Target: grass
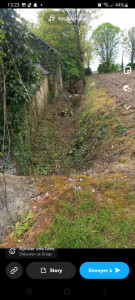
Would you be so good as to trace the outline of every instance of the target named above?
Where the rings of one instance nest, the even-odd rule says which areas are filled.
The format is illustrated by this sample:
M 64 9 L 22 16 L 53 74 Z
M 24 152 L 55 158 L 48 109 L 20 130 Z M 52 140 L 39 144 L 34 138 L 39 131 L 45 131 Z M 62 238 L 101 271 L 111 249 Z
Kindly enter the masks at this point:
M 121 125 L 117 125 L 114 130 L 114 135 L 117 135 L 122 136 L 120 135 L 125 135 L 127 130 L 126 129 L 126 128 Z
M 72 219 L 67 215 L 67 207 L 63 209 L 63 213 L 59 216 L 54 217 L 53 224 L 49 226 L 48 230 L 38 235 L 36 242 L 36 246 L 39 247 L 43 246 L 59 248 L 93 248 L 100 247 L 102 243 L 105 248 L 116 247 L 122 247 L 127 244 L 128 240 L 128 234 L 134 232 L 135 228 L 135 220 L 134 222 L 134 227 L 132 223 L 127 229 L 127 226 L 130 225 L 130 221 L 116 219 L 115 213 L 111 209 L 103 207 L 100 211 L 99 209 L 96 214 L 83 212 L 85 211 L 84 204 L 79 206 L 79 212 L 83 211 L 82 215 Z M 110 244 L 110 242 L 110 236 L 112 240 Z M 75 212 L 77 215 L 78 209 Z
M 108 189 L 113 188 L 114 190 L 123 188 L 126 184 L 127 183 L 123 181 L 121 182 L 107 181 L 103 180 L 105 181 L 101 181 L 100 180 L 99 185 L 102 190 L 104 190 Z
M 52 117 L 54 110 L 57 111 L 58 102 L 49 110 L 48 108 L 48 114 L 39 129 L 39 133 L 33 140 L 32 155 L 31 162 L 33 173 L 39 176 L 39 175 L 64 174 L 64 175 L 76 173 L 81 171 L 87 170 L 89 165 L 96 159 L 98 158 L 100 152 L 100 159 L 105 159 L 104 155 L 106 152 L 108 162 L 115 162 L 115 157 L 117 159 L 119 152 L 121 153 L 121 147 L 126 154 L 128 147 L 134 145 L 134 136 L 127 133 L 127 125 L 125 117 L 121 113 L 121 106 L 115 104 L 114 99 L 110 98 L 102 87 L 91 78 L 88 78 L 87 85 L 85 93 L 83 93 L 82 100 L 78 100 L 80 104 L 78 114 L 70 119 L 72 131 L 68 139 L 64 141 L 62 129 L 59 123 L 55 123 L 54 118 Z M 122 158 L 120 153 L 119 160 L 120 162 Z M 124 157 L 124 161 L 126 162 L 126 157 Z M 130 127 L 131 120 L 128 125 Z M 113 145 L 113 151 L 111 150 Z M 114 156 L 116 152 L 117 156 Z M 125 141 L 125 136 L 126 138 L 126 144 Z
M 53 203 L 54 213 L 52 216 L 52 220 L 48 227 L 36 237 L 34 246 L 39 247 L 70 248 L 112 248 L 135 247 L 135 241 L 134 237 L 135 229 L 134 206 L 135 194 L 132 181 L 121 174 L 115 174 L 106 176 L 102 178 L 85 178 L 82 182 L 78 182 L 81 188 L 78 192 L 70 188 L 63 192 Z M 47 143 L 43 149 L 43 158 L 42 162 L 45 170 L 50 168 L 50 173 L 55 171 L 55 161 L 62 162 L 63 166 L 60 170 L 60 174 L 65 174 L 82 172 L 89 169 L 94 161 L 98 159 L 98 162 L 108 160 L 108 164 L 113 166 L 120 162 L 125 166 L 127 162 L 127 158 L 126 153 L 129 153 L 129 146 L 134 146 L 134 135 L 128 131 L 131 125 L 132 120 L 127 120 L 128 116 L 122 115 L 120 104 L 116 106 L 114 99 L 110 98 L 102 88 L 90 78 L 87 83 L 87 87 L 79 109 L 79 114 L 70 122 L 76 126 L 75 139 L 73 143 L 67 143 L 67 151 L 63 152 L 63 146 L 59 140 L 59 128 L 56 132 L 52 130 L 52 136 L 48 136 Z M 63 190 L 64 182 L 56 188 Z M 46 153 L 50 153 L 50 159 Z M 91 192 L 94 186 L 95 192 Z
M 69 248 L 95 248 L 99 247 L 104 248 L 122 248 L 129 244 L 129 237 L 135 232 L 135 219 L 133 215 L 128 214 L 124 208 L 125 206 L 129 206 L 129 201 L 132 202 L 134 194 L 129 191 L 129 186 L 126 190 L 124 181 L 117 182 L 115 177 L 114 180 L 98 181 L 94 180 L 94 184 L 96 191 L 100 186 L 102 195 L 104 197 L 104 201 L 100 203 L 97 200 L 97 193 L 92 193 L 92 189 L 93 181 L 90 179 L 86 179 L 86 185 L 85 181 L 80 183 L 82 189 L 75 191 L 71 188 L 64 192 L 57 201 L 57 209 L 52 217 L 52 222 L 45 231 L 39 234 L 36 238 L 35 245 L 33 246 L 40 247 Z M 113 198 L 111 199 L 115 200 L 114 191 L 117 189 L 117 193 L 115 195 L 120 195 L 123 187 L 125 188 L 123 196 L 123 208 L 114 201 L 108 202 L 108 195 L 104 192 L 109 191 Z M 134 241 L 131 246 L 131 248 L 135 246 Z
M 135 192 L 130 192 L 129 194 L 128 192 L 127 199 L 130 203 L 131 200 L 135 200 Z

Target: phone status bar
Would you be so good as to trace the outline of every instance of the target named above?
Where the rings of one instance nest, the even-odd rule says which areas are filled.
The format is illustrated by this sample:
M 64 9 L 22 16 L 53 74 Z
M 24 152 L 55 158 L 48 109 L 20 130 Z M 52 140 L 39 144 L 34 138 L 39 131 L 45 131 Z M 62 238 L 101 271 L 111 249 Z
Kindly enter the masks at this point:
M 129 3 L 105 3 L 107 2 L 103 3 L 99 2 L 101 3 L 97 3 L 97 7 L 100 8 L 128 8 L 129 7 Z
M 84 8 L 99 8 L 97 9 L 103 8 L 101 9 L 110 8 L 134 8 L 133 6 L 133 2 L 129 3 L 129 2 L 124 3 L 110 2 L 94 2 L 90 4 L 90 7 L 87 6 L 88 1 L 87 3 L 86 1 L 86 7 L 84 2 Z M 33 2 L 11 3 L 10 2 L 1 4 L 0 5 L 1 8 L 5 7 L 6 8 L 24 8 L 51 8 L 50 5 L 47 5 L 47 1 L 43 2 L 40 3 L 38 2 Z M 57 7 L 52 6 L 54 7 L 52 8 L 60 8 L 57 2 Z M 70 7 L 70 2 L 68 2 L 68 6 Z M 71 6 L 72 8 L 72 4 L 73 4 L 72 2 Z
M 42 3 L 37 3 L 27 2 L 29 3 L 24 2 L 22 3 L 7 3 L 7 7 L 10 8 L 43 8 L 41 7 L 46 6 Z

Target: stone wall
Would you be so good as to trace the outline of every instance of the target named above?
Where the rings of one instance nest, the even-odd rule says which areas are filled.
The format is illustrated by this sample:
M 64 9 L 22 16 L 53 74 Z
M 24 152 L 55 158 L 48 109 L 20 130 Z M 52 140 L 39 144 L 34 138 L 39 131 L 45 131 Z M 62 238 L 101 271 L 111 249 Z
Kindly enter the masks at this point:
M 44 75 L 43 83 L 42 84 L 40 89 L 35 95 L 32 99 L 28 106 L 29 106 L 29 112 L 28 117 L 26 114 L 26 127 L 28 128 L 33 127 L 31 128 L 36 127 L 37 124 L 39 119 L 45 114 L 45 111 L 47 103 L 48 87 L 48 75 Z
M 63 88 L 63 85 L 62 74 L 60 66 L 59 66 L 56 78 L 55 84 L 53 83 L 52 78 L 50 74 L 44 75 L 43 83 L 42 84 L 40 89 L 32 100 L 30 104 L 30 114 L 32 125 L 32 127 L 37 124 L 38 120 L 40 120 L 45 113 L 47 108 L 47 104 L 50 98 L 49 98 L 51 94 L 51 85 L 52 84 L 54 85 L 53 87 L 53 91 L 52 100 L 55 101 L 55 97 L 57 97 L 60 92 Z M 50 81 L 51 83 L 50 85 Z M 28 121 L 27 122 L 28 124 Z
M 63 90 L 63 85 L 62 74 L 61 67 L 59 66 L 56 77 L 55 88 L 55 96 L 57 97 L 60 91 Z
M 42 116 L 45 112 L 47 101 L 49 88 L 48 83 L 48 75 L 44 75 L 43 83 L 42 84 L 40 89 L 36 94 L 34 99 L 32 99 L 32 102 L 33 108 L 36 108 L 32 111 L 35 111 L 35 115 L 37 111 L 37 114 L 40 116 Z

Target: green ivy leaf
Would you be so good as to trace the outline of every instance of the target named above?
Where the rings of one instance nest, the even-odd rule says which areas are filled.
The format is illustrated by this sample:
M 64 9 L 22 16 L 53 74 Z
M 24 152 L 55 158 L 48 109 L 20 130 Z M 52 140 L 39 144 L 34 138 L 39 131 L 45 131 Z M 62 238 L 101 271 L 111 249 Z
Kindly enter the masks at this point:
M 34 215 L 32 211 L 29 211 L 29 213 L 27 217 L 27 219 L 29 219 L 33 218 Z
M 13 231 L 10 235 L 10 238 L 13 238 L 14 234 L 14 233 Z
M 16 234 L 18 235 L 22 235 L 23 234 L 23 230 L 22 229 L 18 229 L 17 231 L 16 229 Z
M 27 230 L 29 227 L 29 223 L 27 221 L 24 225 L 24 230 Z
M 22 210 L 21 215 L 21 216 L 23 220 L 25 216 L 25 212 L 23 211 Z
M 4 25 L 5 23 L 0 17 L 0 23 Z

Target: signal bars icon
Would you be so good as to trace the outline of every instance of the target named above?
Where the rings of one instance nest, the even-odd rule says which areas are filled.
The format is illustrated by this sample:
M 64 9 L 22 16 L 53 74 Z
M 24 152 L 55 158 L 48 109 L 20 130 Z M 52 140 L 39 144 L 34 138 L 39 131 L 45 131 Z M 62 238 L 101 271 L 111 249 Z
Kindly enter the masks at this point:
M 106 7 L 108 7 L 111 6 L 107 3 L 103 3 L 103 5 Z

